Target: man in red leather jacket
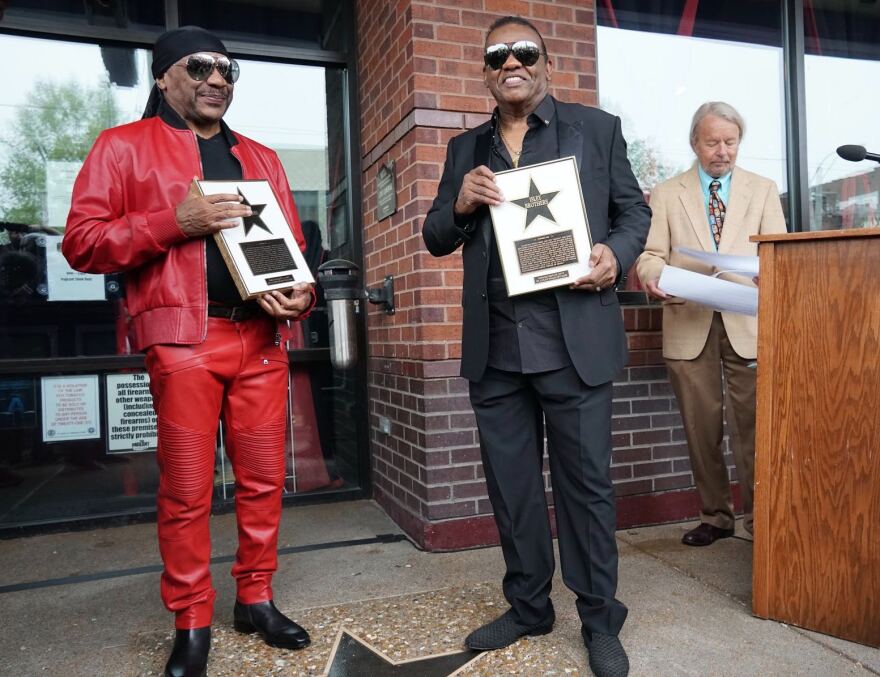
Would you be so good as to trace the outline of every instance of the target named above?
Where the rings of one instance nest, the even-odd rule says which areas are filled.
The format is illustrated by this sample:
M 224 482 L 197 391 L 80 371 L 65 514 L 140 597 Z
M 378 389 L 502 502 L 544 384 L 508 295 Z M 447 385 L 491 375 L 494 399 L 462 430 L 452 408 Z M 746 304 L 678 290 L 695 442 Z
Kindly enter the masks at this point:
M 239 546 L 232 572 L 238 586 L 233 620 L 239 632 L 258 632 L 270 646 L 298 649 L 310 644 L 307 632 L 274 608 L 271 580 L 277 565 L 277 539 L 284 472 L 288 362 L 284 343 L 289 321 L 303 319 L 315 301 L 310 285 L 300 285 L 287 295 L 276 291 L 243 304 L 211 235 L 237 224 L 252 212 L 235 194 L 202 196 L 190 188 L 194 178 L 225 180 L 268 179 L 301 249 L 305 244 L 285 173 L 274 151 L 231 131 L 222 119 L 232 100 L 239 67 L 218 38 L 198 27 L 185 27 L 162 34 L 154 45 L 152 71 L 156 81 L 143 120 L 104 131 L 97 139 L 75 183 L 62 251 L 74 269 L 96 273 L 124 272 L 136 350 L 144 350 L 158 422 L 159 487 L 157 497 L 159 545 L 164 565 L 160 588 L 165 606 L 176 614 L 176 635 L 165 675 L 205 675 L 215 592 L 211 583 L 209 522 L 218 418 L 223 417 L 235 477 Z

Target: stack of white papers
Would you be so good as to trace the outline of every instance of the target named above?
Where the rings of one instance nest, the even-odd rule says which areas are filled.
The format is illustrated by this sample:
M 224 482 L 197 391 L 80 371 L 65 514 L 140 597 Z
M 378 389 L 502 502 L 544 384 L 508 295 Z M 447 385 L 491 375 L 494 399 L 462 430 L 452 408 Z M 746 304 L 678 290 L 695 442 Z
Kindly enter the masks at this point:
M 657 285 L 667 294 L 700 304 L 721 312 L 730 312 L 754 316 L 757 315 L 758 299 L 758 288 L 720 279 L 666 264 Z M 715 274 L 736 273 L 752 277 L 759 275 L 758 257 L 716 254 L 683 248 L 676 248 L 679 252 L 713 266 L 719 271 Z

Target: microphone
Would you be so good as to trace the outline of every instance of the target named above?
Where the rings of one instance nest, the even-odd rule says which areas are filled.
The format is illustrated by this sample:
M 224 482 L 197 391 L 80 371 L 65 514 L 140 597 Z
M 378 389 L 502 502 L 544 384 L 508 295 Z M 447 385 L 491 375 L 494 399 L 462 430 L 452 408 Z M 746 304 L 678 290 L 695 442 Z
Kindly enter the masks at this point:
M 858 162 L 866 159 L 880 162 L 880 154 L 871 153 L 866 151 L 865 147 L 858 145 L 841 145 L 836 151 L 839 156 L 847 161 Z

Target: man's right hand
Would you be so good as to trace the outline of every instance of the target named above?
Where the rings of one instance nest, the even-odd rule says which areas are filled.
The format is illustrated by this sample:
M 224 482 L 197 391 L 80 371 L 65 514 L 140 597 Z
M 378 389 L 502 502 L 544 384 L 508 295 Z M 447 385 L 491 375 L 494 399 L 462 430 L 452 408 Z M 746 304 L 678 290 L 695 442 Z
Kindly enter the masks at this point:
M 223 229 L 234 227 L 238 224 L 237 218 L 251 215 L 251 208 L 240 204 L 242 198 L 237 194 L 222 194 L 202 195 L 193 182 L 186 198 L 176 207 L 176 219 L 181 231 L 189 237 L 199 237 L 211 234 Z
M 659 288 L 658 283 L 659 278 L 645 282 L 646 292 L 652 297 L 656 299 L 665 300 L 674 298 Z
M 455 215 L 460 216 L 471 215 L 480 205 L 499 205 L 504 199 L 495 181 L 495 176 L 485 164 L 473 169 L 464 176 L 461 189 L 453 207 Z

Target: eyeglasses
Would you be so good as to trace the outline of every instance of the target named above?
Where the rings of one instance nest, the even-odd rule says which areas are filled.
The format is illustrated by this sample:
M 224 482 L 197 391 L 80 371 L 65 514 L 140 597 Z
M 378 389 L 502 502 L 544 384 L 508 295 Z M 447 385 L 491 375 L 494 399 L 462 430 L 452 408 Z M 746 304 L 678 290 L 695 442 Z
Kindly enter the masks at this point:
M 522 40 L 511 43 L 500 43 L 491 45 L 487 47 L 484 55 L 484 59 L 486 66 L 493 70 L 497 70 L 503 67 L 512 53 L 516 60 L 525 67 L 530 67 L 536 64 L 540 57 L 542 52 L 538 45 L 531 41 L 525 40 Z
M 223 56 L 216 57 L 205 53 L 198 53 L 189 56 L 185 64 L 173 64 L 178 66 L 185 67 L 188 74 L 192 79 L 199 82 L 207 80 L 215 68 L 220 75 L 231 85 L 239 79 L 240 69 L 238 62 Z

